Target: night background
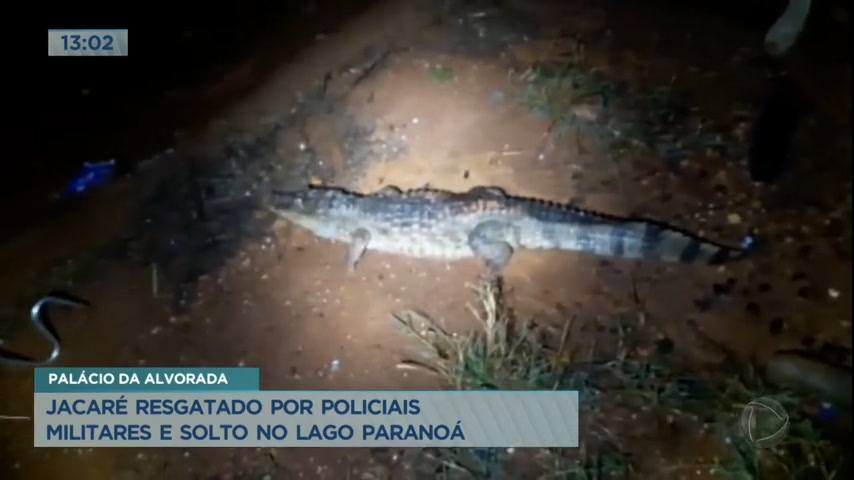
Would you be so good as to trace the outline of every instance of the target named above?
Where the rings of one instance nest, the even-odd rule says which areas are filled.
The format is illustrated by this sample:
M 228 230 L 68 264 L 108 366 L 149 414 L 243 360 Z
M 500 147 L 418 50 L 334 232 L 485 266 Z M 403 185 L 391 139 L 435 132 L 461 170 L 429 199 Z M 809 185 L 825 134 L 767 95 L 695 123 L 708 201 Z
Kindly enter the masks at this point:
M 850 472 L 851 417 L 851 124 L 850 5 L 840 1 L 813 2 L 806 26 L 791 49 L 776 57 L 765 50 L 765 34 L 787 5 L 786 1 L 581 1 L 453 0 L 319 1 L 79 6 L 20 5 L 27 13 L 11 12 L 6 69 L 5 171 L 0 177 L 0 294 L 0 415 L 31 415 L 32 369 L 8 364 L 9 351 L 40 359 L 48 348 L 28 317 L 33 302 L 52 290 L 87 299 L 92 308 L 55 313 L 63 347 L 57 366 L 260 366 L 262 390 L 579 389 L 582 393 L 582 449 L 569 451 L 410 449 L 34 449 L 30 422 L 0 422 L 0 479 L 64 478 L 70 472 L 89 479 L 386 478 L 841 478 Z M 750 234 L 764 241 L 754 257 L 727 267 L 685 266 L 606 259 L 569 252 L 518 252 L 507 269 L 502 292 L 466 288 L 480 273 L 478 261 L 431 262 L 369 252 L 354 275 L 345 274 L 346 247 L 319 239 L 266 211 L 268 190 L 324 183 L 366 193 L 390 185 L 463 191 L 483 185 L 614 215 L 650 217 L 729 245 Z M 129 29 L 129 57 L 46 57 L 45 30 L 63 28 Z M 402 312 L 419 312 L 461 335 L 449 340 L 470 364 L 455 364 L 435 351 L 421 352 L 443 376 L 401 366 L 420 345 L 400 332 Z M 786 440 L 772 449 L 756 449 L 739 432 L 740 406 L 758 398 L 774 400 L 791 416 Z M 520 353 L 485 357 L 459 339 L 488 337 L 466 306 L 474 304 L 502 326 L 534 319 L 537 334 L 520 340 Z M 83 164 L 116 159 L 114 177 L 77 195 L 61 195 Z M 489 310 L 496 299 L 509 310 Z

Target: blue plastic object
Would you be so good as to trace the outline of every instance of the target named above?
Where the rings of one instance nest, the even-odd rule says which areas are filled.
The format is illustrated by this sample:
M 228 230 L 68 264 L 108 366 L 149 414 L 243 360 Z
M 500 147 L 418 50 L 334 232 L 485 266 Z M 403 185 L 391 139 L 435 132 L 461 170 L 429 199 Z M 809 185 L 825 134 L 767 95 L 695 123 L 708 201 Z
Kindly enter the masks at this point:
M 94 187 L 107 182 L 114 177 L 116 165 L 115 160 L 100 162 L 86 162 L 72 179 L 66 186 L 61 196 L 65 197 L 79 194 Z
M 824 423 L 828 423 L 836 419 L 838 412 L 836 408 L 832 404 L 828 402 L 822 402 L 822 403 L 816 414 L 818 420 Z

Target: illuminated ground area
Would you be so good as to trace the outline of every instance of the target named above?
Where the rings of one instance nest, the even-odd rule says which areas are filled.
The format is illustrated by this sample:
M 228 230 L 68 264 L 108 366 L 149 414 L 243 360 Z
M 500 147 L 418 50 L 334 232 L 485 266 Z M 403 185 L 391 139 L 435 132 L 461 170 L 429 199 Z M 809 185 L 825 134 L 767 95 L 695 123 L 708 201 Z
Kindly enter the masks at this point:
M 76 212 L 19 237 L 1 250 L 3 304 L 14 305 L 48 286 L 74 278 L 73 291 L 96 306 L 86 315 L 56 318 L 64 341 L 63 365 L 245 365 L 261 367 L 264 389 L 428 389 L 448 386 L 438 377 L 397 365 L 412 352 L 392 315 L 406 309 L 420 309 L 460 333 L 478 327 L 465 305 L 477 299 L 468 286 L 480 270 L 476 261 L 445 265 L 368 253 L 355 276 L 346 276 L 344 247 L 321 242 L 258 211 L 246 196 L 270 184 L 292 187 L 316 180 L 368 191 L 387 185 L 457 189 L 492 183 L 517 193 L 564 201 L 612 213 L 640 213 L 673 222 L 725 241 L 737 241 L 751 226 L 770 237 L 769 250 L 756 260 L 724 269 L 638 265 L 560 253 L 519 253 L 504 277 L 517 318 L 531 318 L 560 334 L 571 318 L 572 355 L 556 359 L 555 367 L 628 351 L 633 358 L 653 357 L 657 349 L 673 364 L 713 372 L 729 354 L 763 359 L 776 350 L 837 344 L 850 348 L 850 134 L 831 120 L 847 116 L 827 109 L 810 121 L 797 147 L 811 160 L 774 188 L 752 186 L 737 158 L 744 148 L 740 113 L 760 96 L 764 70 L 756 60 L 762 37 L 735 30 L 721 38 L 726 23 L 714 17 L 657 16 L 661 12 L 593 9 L 475 8 L 431 9 L 418 2 L 388 2 L 311 45 L 243 102 L 210 123 L 209 129 L 181 141 L 172 157 L 155 161 L 131 178 L 101 190 Z M 401 478 L 415 467 L 415 452 L 306 450 L 249 451 L 179 450 L 32 450 L 32 431 L 28 423 L 4 423 L 3 478 L 59 478 L 72 470 L 84 478 Z M 707 476 L 718 454 L 711 442 L 697 439 L 696 427 L 672 428 L 670 414 L 623 422 L 608 448 L 630 451 L 633 444 L 663 440 L 643 453 L 651 458 L 660 450 L 670 479 Z M 28 415 L 32 389 L 29 372 L 2 371 L 2 413 Z M 253 75 L 246 65 L 207 90 L 210 98 Z M 19 349 L 36 348 L 38 340 L 20 328 L 3 335 Z M 647 146 L 663 146 L 669 133 L 685 144 L 685 156 L 677 157 Z M 578 81 L 539 65 L 555 62 L 573 67 Z M 596 454 L 610 462 L 630 462 L 606 448 Z M 607 109 L 587 92 L 589 86 L 609 98 Z M 710 120 L 700 132 L 696 124 L 700 116 Z M 639 128 L 644 118 L 659 128 Z

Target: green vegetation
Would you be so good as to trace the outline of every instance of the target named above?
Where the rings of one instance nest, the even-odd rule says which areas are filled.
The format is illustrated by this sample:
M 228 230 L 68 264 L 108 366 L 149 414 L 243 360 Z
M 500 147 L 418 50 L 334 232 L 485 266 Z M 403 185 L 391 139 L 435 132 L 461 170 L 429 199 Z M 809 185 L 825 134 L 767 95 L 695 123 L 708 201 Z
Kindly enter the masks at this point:
M 637 349 L 628 349 L 634 340 L 625 332 L 620 333 L 620 345 L 610 362 L 595 363 L 577 354 L 580 344 L 591 344 L 591 338 L 572 338 L 569 318 L 560 334 L 513 318 L 499 281 L 482 281 L 475 289 L 479 305 L 470 308 L 481 328 L 466 334 L 454 334 L 422 312 L 404 311 L 395 317 L 405 333 L 421 343 L 416 356 L 405 363 L 440 375 L 454 389 L 545 390 L 557 389 L 580 390 L 582 424 L 580 449 L 537 451 L 518 451 L 495 449 L 424 449 L 419 455 L 415 471 L 426 477 L 473 479 L 528 478 L 592 479 L 619 478 L 679 478 L 683 475 L 728 479 L 791 478 L 834 479 L 842 459 L 841 451 L 819 434 L 800 410 L 797 396 L 768 387 L 755 378 L 736 379 L 723 373 L 696 375 L 674 372 L 663 355 L 640 356 Z M 751 446 L 738 424 L 745 404 L 759 397 L 770 398 L 780 403 L 790 415 L 790 428 L 782 444 L 764 449 Z M 696 446 L 690 454 L 673 445 Z
M 432 65 L 430 68 L 430 74 L 434 81 L 438 83 L 443 84 L 449 83 L 455 79 L 456 75 L 453 69 L 450 67 L 442 65 Z

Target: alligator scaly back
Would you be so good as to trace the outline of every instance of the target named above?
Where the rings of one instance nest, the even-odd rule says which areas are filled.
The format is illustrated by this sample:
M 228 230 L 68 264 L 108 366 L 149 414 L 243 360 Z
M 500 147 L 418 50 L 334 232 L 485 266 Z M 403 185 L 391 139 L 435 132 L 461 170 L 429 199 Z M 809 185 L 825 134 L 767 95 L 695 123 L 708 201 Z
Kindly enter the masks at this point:
M 405 191 L 389 186 L 371 194 L 362 194 L 334 187 L 313 187 L 295 192 L 273 191 L 268 207 L 280 216 L 310 230 L 318 237 L 350 243 L 349 267 L 351 271 L 367 249 L 414 257 L 452 260 L 475 256 L 482 259 L 492 273 L 499 273 L 509 261 L 513 251 L 519 249 L 542 249 L 586 252 L 601 256 L 674 262 L 718 264 L 740 258 L 751 250 L 753 239 L 748 236 L 741 246 L 729 246 L 711 241 L 676 227 L 649 219 L 617 217 L 554 202 L 510 195 L 498 187 L 480 186 L 463 193 L 425 188 Z

